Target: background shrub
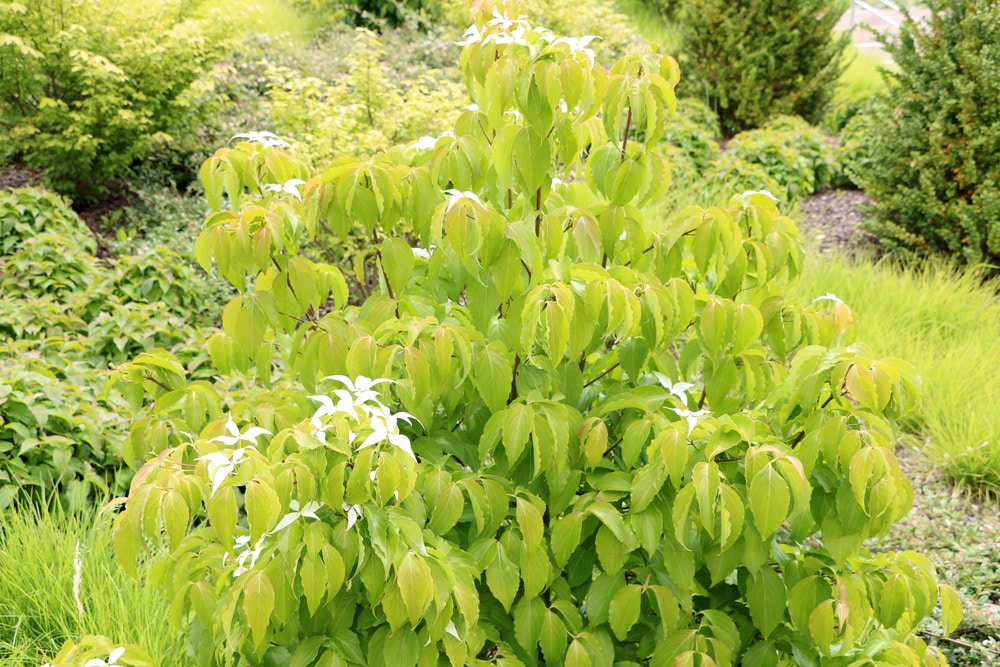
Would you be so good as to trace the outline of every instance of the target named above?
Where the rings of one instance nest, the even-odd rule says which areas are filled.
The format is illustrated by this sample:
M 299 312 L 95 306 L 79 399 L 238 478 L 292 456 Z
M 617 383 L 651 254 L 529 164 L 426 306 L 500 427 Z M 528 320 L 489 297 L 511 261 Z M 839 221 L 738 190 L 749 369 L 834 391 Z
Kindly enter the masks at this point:
M 349 52 L 343 60 L 344 70 L 328 79 L 305 75 L 293 68 L 280 66 L 269 69 L 269 107 L 277 131 L 291 141 L 297 153 L 319 167 L 323 167 L 348 147 L 365 155 L 387 149 L 396 142 L 413 140 L 424 134 L 436 135 L 448 129 L 448 120 L 469 102 L 463 88 L 454 75 L 438 70 L 427 70 L 415 81 L 396 76 L 385 64 L 386 52 L 377 34 L 364 28 L 358 28 Z
M 66 294 L 81 291 L 94 282 L 97 276 L 93 263 L 94 257 L 77 245 L 72 237 L 52 232 L 46 232 L 22 242 L 13 253 L 0 258 L 0 288 L 7 297 L 16 294 L 24 296 L 36 296 L 51 295 L 57 298 Z
M 213 289 L 202 273 L 198 272 L 178 253 L 161 245 L 139 254 L 126 255 L 117 259 L 112 270 L 104 272 L 101 280 L 95 287 L 95 300 L 105 301 L 108 295 L 114 295 L 126 303 L 163 305 L 166 312 L 200 325 L 210 324 L 215 316 L 208 313 L 218 306 Z
M 896 39 L 886 44 L 899 70 L 886 72 L 890 85 L 884 97 L 872 106 L 869 114 L 848 127 L 857 144 L 848 155 L 848 170 L 852 178 L 875 200 L 874 217 L 867 226 L 887 247 L 919 255 L 941 253 L 967 263 L 1000 262 L 1000 48 L 996 39 L 1000 31 L 1000 4 L 986 0 L 932 0 L 929 25 L 907 20 Z
M 13 155 L 30 166 L 44 169 L 47 181 L 54 189 L 84 203 L 93 201 L 131 174 L 134 163 L 173 141 L 165 131 L 187 112 L 179 102 L 184 92 L 221 53 L 227 22 L 219 15 L 210 21 L 190 19 L 197 2 L 170 0 L 158 2 L 95 0 L 37 0 L 26 3 L 5 3 L 0 6 L 0 115 L 4 120 L 6 140 Z
M 440 17 L 442 13 L 441 3 L 434 0 L 295 0 L 296 7 L 318 16 L 327 21 L 345 21 L 356 26 L 374 29 L 398 27 L 416 15 L 426 18 Z
M 779 183 L 789 199 L 798 200 L 828 185 L 834 172 L 834 155 L 821 130 L 810 125 L 797 116 L 782 116 L 768 122 L 763 128 L 738 134 L 727 144 L 727 151 L 744 161 L 761 165 L 769 175 Z
M 849 4 L 846 0 L 681 0 L 681 21 L 684 27 L 681 65 L 684 76 L 680 89 L 683 94 L 703 96 L 720 116 L 722 134 L 728 137 L 744 130 L 763 126 L 772 117 L 785 114 L 798 114 L 813 124 L 819 121 L 831 97 L 834 85 L 843 67 L 841 55 L 850 38 L 848 33 L 835 37 L 832 29 Z
M 124 491 L 113 483 L 121 461 L 117 443 L 121 442 L 126 421 L 121 407 L 95 389 L 107 384 L 106 372 L 96 370 L 86 363 L 74 359 L 80 352 L 78 343 L 54 337 L 38 344 L 30 341 L 0 345 L 0 374 L 4 379 L 0 389 L 0 508 L 6 507 L 20 491 L 39 499 L 55 495 L 71 506 L 82 506 L 90 496 Z
M 25 240 L 36 237 L 43 233 L 55 233 L 63 235 L 74 245 L 92 253 L 97 249 L 94 237 L 79 217 L 62 197 L 40 188 L 21 188 L 8 191 L 0 191 L 0 257 L 13 253 Z

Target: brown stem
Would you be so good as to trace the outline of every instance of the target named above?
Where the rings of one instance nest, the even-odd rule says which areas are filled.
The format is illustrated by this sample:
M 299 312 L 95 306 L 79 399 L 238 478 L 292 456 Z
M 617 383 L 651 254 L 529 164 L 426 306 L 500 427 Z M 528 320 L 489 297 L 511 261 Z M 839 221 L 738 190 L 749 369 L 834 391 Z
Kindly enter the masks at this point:
M 521 362 L 519 355 L 515 355 L 515 359 L 512 371 L 512 376 L 511 387 L 508 399 L 508 403 L 511 403 L 518 398 L 518 394 L 516 384 L 517 373 Z
M 632 121 L 632 109 L 630 104 L 628 111 L 621 150 L 621 158 L 624 162 L 626 155 L 626 149 Z
M 626 150 L 628 139 L 630 133 L 633 114 L 631 105 L 629 105 L 628 110 L 625 129 L 621 149 L 621 158 L 623 162 L 626 155 Z M 642 77 L 643 67 L 640 65 L 637 72 L 637 77 Z
M 610 373 L 614 370 L 619 367 L 620 364 L 617 361 L 616 363 L 590 380 L 584 384 L 584 388 L 588 387 L 601 379 Z
M 541 210 L 542 189 L 539 187 L 536 192 L 535 203 L 536 216 L 535 223 L 535 234 L 537 238 L 540 234 L 540 225 L 542 217 Z
M 148 374 L 144 374 L 143 376 L 145 380 L 151 381 L 167 392 L 173 391 L 172 389 Z
M 939 634 L 931 631 L 920 629 L 919 633 L 941 641 L 945 641 L 964 648 L 975 651 L 983 651 L 991 653 L 995 655 L 1000 655 L 1000 650 L 995 649 L 987 646 L 973 644 Z

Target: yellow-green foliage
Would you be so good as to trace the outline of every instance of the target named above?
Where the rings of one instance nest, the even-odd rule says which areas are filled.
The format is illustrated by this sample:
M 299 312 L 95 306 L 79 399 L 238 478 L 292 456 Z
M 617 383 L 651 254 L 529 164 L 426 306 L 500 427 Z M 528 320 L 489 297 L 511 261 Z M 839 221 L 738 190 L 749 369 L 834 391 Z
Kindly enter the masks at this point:
M 187 112 L 176 100 L 222 51 L 229 24 L 223 16 L 213 16 L 211 20 L 195 20 L 191 13 L 200 3 L 196 0 L 30 0 L 0 4 L 0 117 L 7 136 L 3 143 L 12 157 L 44 170 L 48 181 L 57 190 L 81 200 L 97 198 L 106 191 L 109 183 L 129 177 L 135 163 L 173 142 L 166 130 Z
M 437 135 L 445 131 L 468 100 L 463 85 L 447 72 L 440 70 L 428 70 L 417 80 L 400 79 L 385 65 L 386 53 L 377 35 L 365 28 L 357 28 L 354 50 L 347 57 L 347 75 L 330 81 L 302 75 L 288 67 L 272 67 L 267 71 L 270 79 L 269 106 L 278 132 L 292 142 L 298 154 L 320 168 L 346 150 L 367 154 L 386 149 L 396 143 L 414 140 L 423 135 Z

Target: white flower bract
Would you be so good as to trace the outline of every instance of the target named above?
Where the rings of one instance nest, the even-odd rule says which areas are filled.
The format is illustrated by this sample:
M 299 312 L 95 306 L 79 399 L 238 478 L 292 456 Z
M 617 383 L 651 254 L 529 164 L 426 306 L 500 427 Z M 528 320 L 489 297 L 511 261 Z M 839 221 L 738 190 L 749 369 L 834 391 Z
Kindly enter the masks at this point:
M 289 194 L 301 201 L 303 197 L 297 187 L 305 184 L 305 181 L 301 179 L 291 179 L 282 184 L 268 184 L 263 187 L 265 191 Z
M 829 292 L 812 300 L 815 302 L 824 301 L 831 301 L 838 304 L 845 304 L 842 300 L 834 294 Z
M 118 647 L 110 653 L 106 661 L 98 658 L 92 659 L 85 663 L 83 667 L 121 667 L 117 660 L 125 653 L 125 647 Z
M 260 143 L 268 147 L 288 147 L 291 145 L 273 133 L 266 131 L 252 131 L 236 135 L 231 139 L 244 139 L 249 142 L 254 143 Z
M 449 197 L 448 205 L 445 212 L 449 212 L 460 200 L 467 199 L 481 206 L 483 205 L 482 202 L 476 194 L 470 191 L 462 191 L 455 189 L 449 189 L 444 191 Z

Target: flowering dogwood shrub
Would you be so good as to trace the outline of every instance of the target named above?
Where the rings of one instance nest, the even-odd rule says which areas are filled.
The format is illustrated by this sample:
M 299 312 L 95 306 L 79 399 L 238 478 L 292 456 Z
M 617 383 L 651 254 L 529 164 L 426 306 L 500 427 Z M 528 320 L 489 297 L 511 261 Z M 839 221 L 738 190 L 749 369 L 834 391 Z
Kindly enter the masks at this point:
M 201 169 L 212 209 L 195 249 L 200 262 L 240 290 L 223 314 L 223 330 L 205 343 L 219 372 L 218 382 L 191 381 L 169 353 L 147 353 L 118 369 L 118 384 L 140 415 L 128 448 L 141 460 L 113 540 L 126 568 L 144 555 L 154 559 L 154 580 L 173 595 L 172 612 L 196 664 L 471 666 L 792 665 L 944 665 L 942 655 L 915 632 L 940 601 L 943 625 L 953 629 L 960 615 L 955 591 L 937 584 L 929 561 L 913 553 L 872 555 L 861 546 L 908 512 L 913 493 L 893 453 L 895 422 L 909 411 L 920 385 L 912 368 L 900 359 L 881 359 L 852 341 L 850 309 L 831 298 L 801 305 L 784 298 L 778 281 L 795 277 L 803 259 L 796 228 L 766 192 L 746 191 L 726 207 L 686 209 L 665 226 L 648 221 L 643 208 L 663 195 L 670 168 L 655 150 L 673 109 L 677 63 L 647 48 L 630 52 L 605 70 L 584 41 L 563 38 L 529 23 L 512 3 L 487 3 L 463 39 L 461 62 L 471 100 L 447 134 L 363 160 L 344 157 L 313 176 L 279 144 L 252 140 L 218 151 Z M 377 277 L 377 290 L 353 305 L 342 272 L 298 254 L 324 223 L 341 241 L 362 233 L 374 249 L 356 270 Z M 395 233 L 404 227 L 420 241 L 417 249 Z M 306 180 L 300 191 L 283 187 L 292 177 Z

